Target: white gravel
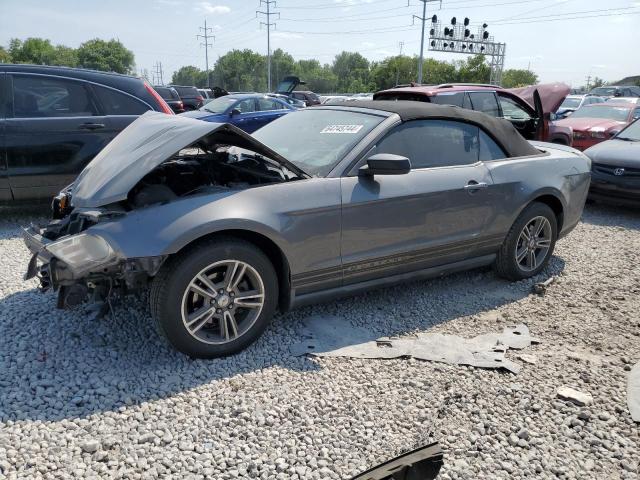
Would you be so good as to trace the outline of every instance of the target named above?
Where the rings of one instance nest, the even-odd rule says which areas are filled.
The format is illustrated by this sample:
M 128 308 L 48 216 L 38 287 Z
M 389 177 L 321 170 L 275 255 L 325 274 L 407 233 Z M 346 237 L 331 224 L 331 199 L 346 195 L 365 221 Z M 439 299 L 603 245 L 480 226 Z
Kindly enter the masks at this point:
M 497 278 L 490 270 L 475 271 L 433 281 L 410 284 L 320 306 L 302 309 L 279 317 L 255 345 L 235 357 L 212 361 L 192 361 L 171 350 L 154 332 L 144 300 L 135 300 L 116 306 L 115 316 L 93 322 L 84 310 L 65 312 L 55 310 L 55 296 L 37 292 L 35 281 L 21 281 L 29 256 L 19 237 L 19 225 L 39 219 L 39 210 L 0 209 L 0 478 L 234 478 L 331 479 L 346 478 L 428 438 L 440 441 L 446 453 L 441 478 L 574 478 L 639 479 L 640 425 L 633 423 L 626 405 L 626 375 L 640 355 L 640 213 L 589 205 L 583 223 L 559 245 L 549 271 L 537 279 L 511 284 Z M 542 343 L 527 349 L 525 362 L 513 351 L 507 357 L 523 365 L 519 374 L 409 360 L 312 359 L 291 357 L 289 346 L 297 341 L 302 319 L 312 314 L 341 315 L 348 321 L 383 335 L 428 331 L 470 336 L 500 330 L 510 322 L 523 322 Z M 568 387 L 593 397 L 593 403 L 582 407 L 556 397 L 560 387 Z M 560 274 L 544 297 L 530 294 L 531 284 L 554 274 Z

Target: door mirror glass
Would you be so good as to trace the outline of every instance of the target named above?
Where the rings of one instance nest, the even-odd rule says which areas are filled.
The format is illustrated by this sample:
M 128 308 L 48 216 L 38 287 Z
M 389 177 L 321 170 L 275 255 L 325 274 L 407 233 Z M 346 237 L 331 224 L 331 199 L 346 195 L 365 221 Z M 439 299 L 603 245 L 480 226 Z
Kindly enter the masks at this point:
M 375 154 L 367 159 L 367 165 L 363 166 L 359 169 L 359 175 L 367 176 L 378 175 L 402 175 L 410 172 L 411 168 L 411 163 L 409 159 L 402 156 L 391 154 L 382 153 L 380 154 Z
M 230 115 L 231 116 L 235 116 L 241 114 L 241 111 L 239 109 L 235 108 L 231 110 Z

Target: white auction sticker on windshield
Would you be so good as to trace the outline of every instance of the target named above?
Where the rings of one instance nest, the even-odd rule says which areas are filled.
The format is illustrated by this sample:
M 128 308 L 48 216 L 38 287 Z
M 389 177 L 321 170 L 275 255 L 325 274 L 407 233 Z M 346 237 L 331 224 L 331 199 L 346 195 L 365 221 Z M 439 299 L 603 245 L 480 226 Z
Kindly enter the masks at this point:
M 319 133 L 343 134 L 354 134 L 360 131 L 363 127 L 363 125 L 347 125 L 341 124 L 343 125 L 328 125 Z

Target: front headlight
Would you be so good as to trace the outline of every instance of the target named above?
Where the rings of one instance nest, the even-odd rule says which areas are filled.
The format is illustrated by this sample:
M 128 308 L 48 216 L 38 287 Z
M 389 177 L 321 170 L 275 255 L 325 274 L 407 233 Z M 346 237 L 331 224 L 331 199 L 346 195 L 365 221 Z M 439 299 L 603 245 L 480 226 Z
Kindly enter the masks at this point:
M 75 235 L 50 244 L 46 248 L 50 253 L 65 263 L 73 270 L 87 270 L 108 262 L 114 255 L 114 251 L 106 240 L 99 236 L 84 233 Z
M 605 130 L 599 129 L 595 129 L 590 131 L 590 134 L 592 138 L 599 138 L 601 139 L 606 138 L 606 134 Z

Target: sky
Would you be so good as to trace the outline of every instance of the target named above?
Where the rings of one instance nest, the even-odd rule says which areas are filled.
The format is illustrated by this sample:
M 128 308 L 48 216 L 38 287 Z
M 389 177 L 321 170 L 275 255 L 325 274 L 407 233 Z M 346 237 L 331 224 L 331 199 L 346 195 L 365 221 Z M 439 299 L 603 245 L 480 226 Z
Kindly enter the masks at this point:
M 210 67 L 217 57 L 234 48 L 248 48 L 265 54 L 267 50 L 267 31 L 261 21 L 267 21 L 256 10 L 266 11 L 266 5 L 256 0 L 0 0 L 0 45 L 8 46 L 10 38 L 45 37 L 55 43 L 74 47 L 91 38 L 117 39 L 134 52 L 138 74 L 143 68 L 153 72 L 155 62 L 162 62 L 164 82 L 169 82 L 172 72 L 185 65 L 205 66 L 205 52 L 197 35 L 206 20 L 215 38 L 209 52 Z M 430 1 L 426 3 L 428 19 L 435 14 L 447 25 L 453 17 L 470 19 L 473 28 L 482 23 L 488 23 L 487 29 L 497 42 L 506 42 L 505 68 L 530 68 L 539 75 L 541 82 L 562 81 L 576 87 L 585 84 L 587 76 L 613 81 L 631 75 L 640 75 L 640 22 L 640 0 L 461 0 Z M 413 15 L 421 16 L 423 3 L 419 0 L 278 0 L 270 9 L 280 14 L 272 16 L 271 49 L 282 48 L 297 59 L 316 58 L 322 63 L 331 63 L 335 55 L 344 50 L 357 51 L 371 60 L 378 60 L 399 53 L 401 46 L 404 54 L 418 54 L 420 47 L 420 20 L 413 20 Z M 428 51 L 425 41 L 425 56 L 443 60 L 463 60 L 465 55 Z

